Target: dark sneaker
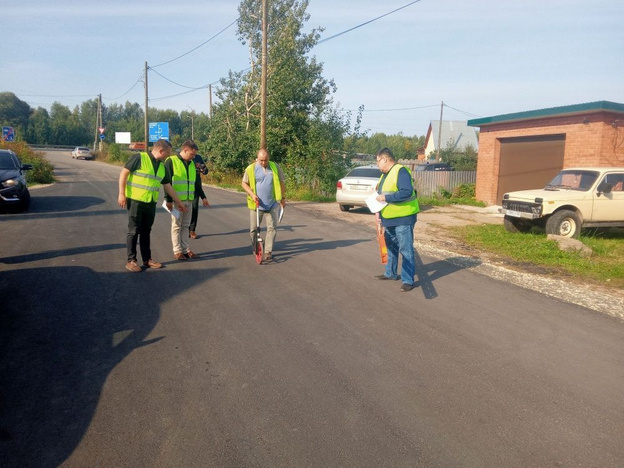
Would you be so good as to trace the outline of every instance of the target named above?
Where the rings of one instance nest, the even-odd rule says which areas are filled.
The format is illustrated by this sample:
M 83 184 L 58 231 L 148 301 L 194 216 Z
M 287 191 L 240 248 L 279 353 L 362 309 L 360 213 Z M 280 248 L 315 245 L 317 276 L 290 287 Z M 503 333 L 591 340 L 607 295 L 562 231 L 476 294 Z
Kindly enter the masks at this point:
M 373 277 L 378 280 L 398 280 L 398 278 L 391 278 L 384 275 L 377 275 Z
M 403 283 L 400 289 L 401 292 L 408 292 L 415 288 L 414 284 L 411 284 Z
M 159 269 L 163 267 L 162 263 L 157 262 L 151 259 L 148 261 L 143 263 L 144 267 L 154 269 Z
M 128 271 L 135 272 L 141 272 L 142 270 L 141 268 L 136 261 L 137 260 L 133 260 L 129 262 L 128 261 L 125 267 Z

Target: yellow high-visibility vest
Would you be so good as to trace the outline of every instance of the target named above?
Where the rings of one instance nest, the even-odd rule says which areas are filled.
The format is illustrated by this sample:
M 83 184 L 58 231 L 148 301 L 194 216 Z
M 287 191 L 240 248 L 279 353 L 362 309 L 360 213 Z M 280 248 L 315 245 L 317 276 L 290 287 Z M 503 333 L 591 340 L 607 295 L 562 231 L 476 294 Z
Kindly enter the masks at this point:
M 269 166 L 272 172 L 273 176 L 273 181 L 274 197 L 276 201 L 280 201 L 282 198 L 281 186 L 278 173 L 277 166 L 273 161 L 269 161 Z M 247 167 L 245 171 L 248 175 L 250 188 L 251 188 L 253 193 L 256 193 L 255 166 L 256 162 Z M 247 194 L 247 201 L 249 210 L 255 210 L 256 206 L 254 200 Z
M 187 171 L 187 167 L 182 159 L 176 155 L 168 158 L 172 163 L 173 170 L 172 179 L 172 186 L 181 201 L 193 201 L 195 197 L 195 183 L 197 175 L 195 165 L 192 161 L 188 166 L 188 174 Z
M 165 169 L 163 164 L 159 165 L 157 173 L 154 173 L 154 167 L 151 159 L 146 152 L 140 152 L 141 162 L 140 168 L 129 175 L 127 180 L 125 193 L 126 197 L 134 200 L 148 203 L 153 202 L 157 202 L 160 185 L 162 180 L 165 176 Z
M 411 216 L 419 212 L 419 205 L 415 191 L 412 191 L 411 197 L 405 201 L 397 203 L 388 203 L 381 211 L 381 216 L 387 219 Z M 394 164 L 386 176 L 381 189 L 381 193 L 384 194 L 393 193 L 398 191 L 398 178 L 399 170 L 405 166 Z

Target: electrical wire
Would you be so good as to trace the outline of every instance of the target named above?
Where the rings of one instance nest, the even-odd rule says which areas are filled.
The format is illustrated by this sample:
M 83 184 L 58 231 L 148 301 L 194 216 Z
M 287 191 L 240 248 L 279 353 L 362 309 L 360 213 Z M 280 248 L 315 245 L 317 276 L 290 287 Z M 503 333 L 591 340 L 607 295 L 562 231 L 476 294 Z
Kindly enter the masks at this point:
M 422 0 L 415 0 L 405 5 L 387 13 L 363 23 L 341 32 L 324 39 L 320 40 L 317 44 L 318 45 L 336 38 L 342 35 L 359 28 L 378 20 L 384 17 L 394 13 L 414 4 L 419 2 Z
M 159 64 L 150 67 L 151 69 L 158 67 L 168 64 L 181 58 L 187 55 L 200 48 L 209 42 L 217 37 L 228 29 L 238 21 L 238 18 L 233 21 L 227 26 L 213 36 L 194 48 L 179 56 L 175 58 Z
M 143 73 L 141 73 L 141 74 L 135 83 L 126 92 L 119 96 L 114 98 L 102 98 L 111 101 L 115 101 L 123 97 L 129 93 L 135 88 L 138 83 L 143 82 Z

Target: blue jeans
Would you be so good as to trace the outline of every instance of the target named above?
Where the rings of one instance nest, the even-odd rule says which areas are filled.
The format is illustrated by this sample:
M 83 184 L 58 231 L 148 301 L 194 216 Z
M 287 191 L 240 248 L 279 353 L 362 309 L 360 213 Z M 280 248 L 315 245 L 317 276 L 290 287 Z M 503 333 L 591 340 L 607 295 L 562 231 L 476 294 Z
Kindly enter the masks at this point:
M 414 243 L 413 232 L 414 224 L 402 225 L 389 227 L 385 227 L 384 235 L 387 247 L 387 261 L 385 275 L 390 278 L 396 278 L 399 258 L 399 253 L 402 257 L 401 268 L 401 281 L 406 284 L 413 285 L 414 283 L 415 266 L 413 241 Z

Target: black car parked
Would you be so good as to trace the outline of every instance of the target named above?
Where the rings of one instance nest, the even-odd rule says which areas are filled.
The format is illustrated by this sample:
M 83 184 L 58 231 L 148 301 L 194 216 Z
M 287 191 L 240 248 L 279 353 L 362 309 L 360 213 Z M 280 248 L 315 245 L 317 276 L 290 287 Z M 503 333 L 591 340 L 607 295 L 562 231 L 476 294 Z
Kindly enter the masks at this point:
M 27 210 L 30 204 L 30 194 L 28 190 L 24 171 L 32 169 L 32 165 L 28 164 L 22 164 L 18 157 L 12 150 L 0 149 L 0 207 L 21 211 Z
M 445 163 L 427 163 L 416 166 L 415 171 L 453 171 L 454 169 L 449 164 Z

